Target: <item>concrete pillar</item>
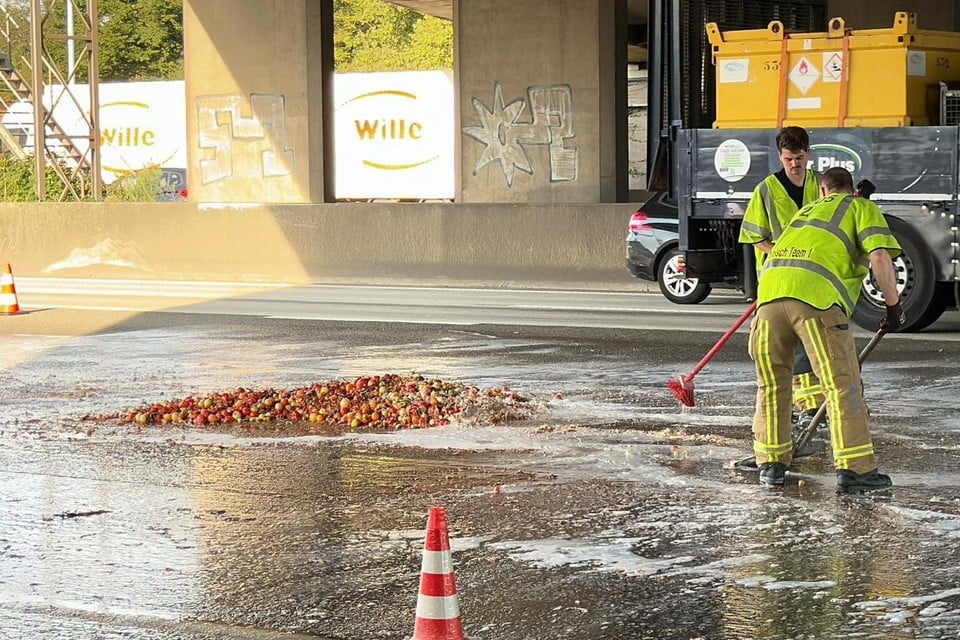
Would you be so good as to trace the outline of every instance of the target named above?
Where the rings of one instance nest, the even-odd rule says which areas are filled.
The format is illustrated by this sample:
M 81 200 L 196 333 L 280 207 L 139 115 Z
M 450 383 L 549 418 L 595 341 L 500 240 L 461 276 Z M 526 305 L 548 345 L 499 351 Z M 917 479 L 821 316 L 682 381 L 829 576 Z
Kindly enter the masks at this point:
M 333 72 L 333 0 L 184 0 L 185 77 L 187 109 L 188 188 L 190 201 L 234 203 L 316 203 L 334 200 L 332 109 L 324 104 L 332 94 Z
M 459 99 L 460 202 L 487 202 L 592 203 L 625 201 L 627 195 L 626 58 L 626 0 L 454 0 L 455 59 Z

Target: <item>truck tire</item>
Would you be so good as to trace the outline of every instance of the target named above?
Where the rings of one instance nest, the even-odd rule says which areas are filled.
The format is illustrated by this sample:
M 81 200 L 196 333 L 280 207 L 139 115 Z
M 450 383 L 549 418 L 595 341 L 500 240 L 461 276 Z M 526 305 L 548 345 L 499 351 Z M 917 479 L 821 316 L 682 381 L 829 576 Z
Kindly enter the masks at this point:
M 697 278 L 686 278 L 678 266 L 683 254 L 676 246 L 665 252 L 658 262 L 656 274 L 660 290 L 667 299 L 676 304 L 697 304 L 703 301 L 711 291 L 710 283 L 700 282 Z
M 921 238 L 907 223 L 895 218 L 889 218 L 888 223 L 891 230 L 900 243 L 903 251 L 893 262 L 897 276 L 897 287 L 908 322 L 900 331 L 911 332 L 920 331 L 939 319 L 946 308 L 946 297 L 938 290 L 934 257 Z M 880 321 L 887 314 L 882 296 L 871 272 L 864 280 L 859 300 L 852 314 L 853 321 L 862 328 L 872 331 L 877 329 Z
M 917 324 L 917 330 L 927 327 L 937 321 L 947 309 L 954 305 L 954 297 L 953 284 L 946 282 L 936 282 L 934 298 L 924 314 Z

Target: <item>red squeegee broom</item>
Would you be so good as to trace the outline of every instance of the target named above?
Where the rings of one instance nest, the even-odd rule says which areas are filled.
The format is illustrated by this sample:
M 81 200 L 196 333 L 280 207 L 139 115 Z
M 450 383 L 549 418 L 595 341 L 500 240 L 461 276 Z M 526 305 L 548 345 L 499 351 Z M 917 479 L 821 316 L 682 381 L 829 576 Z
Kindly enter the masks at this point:
M 744 323 L 756 309 L 756 302 L 754 301 L 726 332 L 710 350 L 697 364 L 690 373 L 685 376 L 669 380 L 667 384 L 668 388 L 682 405 L 693 407 L 695 403 L 694 398 L 694 388 L 693 379 L 707 363 L 724 345 L 730 338 Z

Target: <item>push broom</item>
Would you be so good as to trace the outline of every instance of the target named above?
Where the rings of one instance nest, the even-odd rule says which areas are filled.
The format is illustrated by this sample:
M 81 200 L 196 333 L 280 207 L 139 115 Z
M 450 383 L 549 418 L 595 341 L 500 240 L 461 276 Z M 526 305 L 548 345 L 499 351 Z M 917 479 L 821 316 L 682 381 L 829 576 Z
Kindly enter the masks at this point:
M 730 338 L 746 321 L 755 310 L 757 306 L 755 300 L 698 363 L 686 376 L 668 380 L 667 387 L 683 406 L 693 407 L 695 404 L 693 379 L 709 361 L 726 343 Z

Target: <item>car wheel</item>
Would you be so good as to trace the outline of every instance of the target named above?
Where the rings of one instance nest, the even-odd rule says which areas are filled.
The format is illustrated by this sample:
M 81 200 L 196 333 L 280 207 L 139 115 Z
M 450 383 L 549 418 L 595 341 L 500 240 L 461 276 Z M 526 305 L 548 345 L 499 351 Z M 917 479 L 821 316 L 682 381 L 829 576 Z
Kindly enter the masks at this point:
M 701 283 L 697 278 L 687 278 L 680 269 L 680 263 L 683 253 L 677 248 L 673 248 L 665 253 L 660 259 L 657 271 L 657 280 L 662 294 L 669 300 L 677 304 L 697 304 L 701 302 L 709 295 L 711 288 L 708 283 Z

